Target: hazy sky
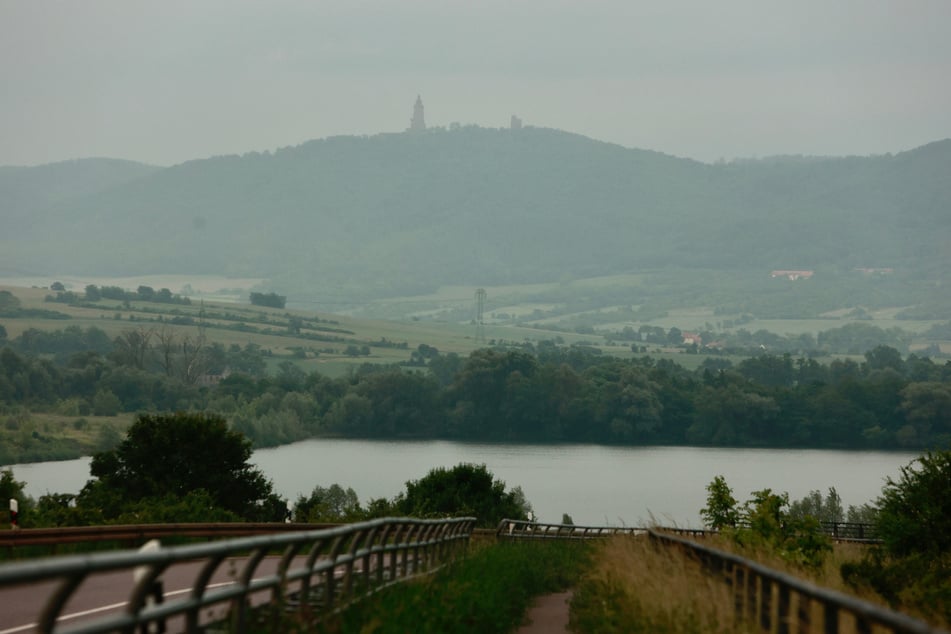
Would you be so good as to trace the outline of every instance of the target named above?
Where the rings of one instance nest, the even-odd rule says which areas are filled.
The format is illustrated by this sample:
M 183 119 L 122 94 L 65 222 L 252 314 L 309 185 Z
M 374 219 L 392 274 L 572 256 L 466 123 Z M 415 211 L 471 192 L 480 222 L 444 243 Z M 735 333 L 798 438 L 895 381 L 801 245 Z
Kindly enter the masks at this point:
M 703 160 L 777 154 L 875 154 L 901 151 L 951 135 L 951 0 L 671 0 L 652 2 L 633 0 L 339 0 L 252 1 L 0 0 L 0 165 L 28 165 L 89 156 L 124 158 L 165 165 L 213 155 L 269 150 L 331 135 L 403 131 L 407 127 L 417 93 L 423 96 L 428 124 L 472 123 L 488 127 L 507 126 L 513 113 L 530 125 L 559 128 L 612 142 Z

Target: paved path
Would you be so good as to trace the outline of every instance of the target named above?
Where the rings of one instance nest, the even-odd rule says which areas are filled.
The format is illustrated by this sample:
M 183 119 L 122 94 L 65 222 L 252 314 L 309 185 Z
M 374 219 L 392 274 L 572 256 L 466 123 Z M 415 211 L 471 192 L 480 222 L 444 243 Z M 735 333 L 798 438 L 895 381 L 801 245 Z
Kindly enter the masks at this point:
M 570 591 L 538 597 L 529 610 L 526 616 L 528 623 L 517 630 L 517 634 L 568 634 L 569 610 L 569 605 L 572 595 Z

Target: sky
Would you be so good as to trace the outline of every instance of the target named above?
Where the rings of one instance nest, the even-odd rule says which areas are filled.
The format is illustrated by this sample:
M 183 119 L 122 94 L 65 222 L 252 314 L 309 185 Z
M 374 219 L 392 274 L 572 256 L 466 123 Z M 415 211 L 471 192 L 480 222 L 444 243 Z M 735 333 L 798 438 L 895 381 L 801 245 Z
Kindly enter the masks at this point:
M 0 165 L 33 165 L 85 157 L 110 157 L 166 165 L 217 155 L 271 150 L 333 135 L 367 135 L 405 130 L 418 94 L 422 97 L 430 127 L 455 123 L 506 128 L 513 113 L 527 125 L 560 129 L 611 142 L 704 161 L 783 154 L 864 155 L 903 151 L 951 136 L 951 3 L 947 0 L 665 0 L 284 0 L 86 0 L 80 1 L 0 0 Z

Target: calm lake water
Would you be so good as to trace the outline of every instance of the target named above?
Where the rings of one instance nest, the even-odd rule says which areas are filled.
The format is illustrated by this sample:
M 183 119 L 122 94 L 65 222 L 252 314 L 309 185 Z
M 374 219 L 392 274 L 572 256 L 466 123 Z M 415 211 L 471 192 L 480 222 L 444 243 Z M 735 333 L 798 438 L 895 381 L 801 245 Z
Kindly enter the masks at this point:
M 252 460 L 272 481 L 276 492 L 293 503 L 299 495 L 308 495 L 315 485 L 328 486 L 334 483 L 353 488 L 362 502 L 379 497 L 391 498 L 405 489 L 406 481 L 424 477 L 432 467 L 450 467 L 463 462 L 483 464 L 510 487 L 521 486 L 540 521 L 559 522 L 565 512 L 578 524 L 642 525 L 654 518 L 660 523 L 699 528 L 699 511 L 705 504 L 706 486 L 716 475 L 723 475 L 739 500 L 747 500 L 751 491 L 767 488 L 787 492 L 796 500 L 817 489 L 824 493 L 834 485 L 846 506 L 872 501 L 879 495 L 886 476 L 897 477 L 900 467 L 912 461 L 918 454 L 911 452 L 694 448 L 684 447 L 610 447 L 590 445 L 538 445 L 472 444 L 436 441 L 414 442 L 348 440 L 307 440 L 281 447 L 255 451 Z M 76 493 L 89 477 L 89 458 L 11 466 L 17 480 L 26 481 L 26 493 L 35 498 L 47 492 Z

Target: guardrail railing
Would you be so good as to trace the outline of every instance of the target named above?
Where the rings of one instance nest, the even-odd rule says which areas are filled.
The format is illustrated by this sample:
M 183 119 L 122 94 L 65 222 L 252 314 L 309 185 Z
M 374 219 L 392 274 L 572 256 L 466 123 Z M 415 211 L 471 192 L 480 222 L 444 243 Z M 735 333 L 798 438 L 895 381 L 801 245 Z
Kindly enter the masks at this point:
M 0 546 L 9 549 L 20 547 L 49 546 L 54 548 L 61 545 L 92 542 L 115 542 L 128 544 L 133 547 L 151 540 L 183 537 L 190 538 L 221 538 L 240 537 L 264 534 L 298 532 L 338 527 L 342 524 L 274 523 L 235 522 L 231 523 L 180 523 L 113 525 L 19 529 L 15 530 L 0 530 Z
M 732 588 L 735 615 L 737 620 L 757 624 L 765 631 L 785 634 L 789 632 L 839 634 L 841 615 L 849 615 L 856 633 L 889 632 L 897 634 L 921 634 L 942 632 L 917 619 L 832 590 L 823 588 L 733 554 L 721 551 L 682 537 L 663 533 L 663 529 L 648 529 L 649 538 L 664 546 L 680 548 L 696 557 L 708 572 L 719 577 Z M 820 618 L 815 619 L 815 611 L 820 612 Z
M 30 560 L 0 566 L 0 591 L 29 584 L 41 584 L 48 597 L 37 616 L 34 631 L 80 634 L 105 632 L 166 631 L 200 632 L 206 624 L 228 619 L 230 632 L 247 632 L 255 608 L 267 604 L 277 609 L 268 612 L 276 620 L 287 610 L 300 617 L 319 619 L 388 585 L 416 575 L 433 572 L 459 554 L 468 543 L 476 519 L 419 520 L 407 518 L 387 518 L 327 529 L 264 535 L 150 550 L 110 552 Z M 96 579 L 122 572 L 129 572 L 127 601 L 115 612 L 81 621 L 64 622 L 59 619 L 66 604 Z M 186 594 L 170 597 L 162 593 L 163 579 L 174 570 L 189 577 Z M 279 631 L 279 624 L 274 623 L 270 631 Z
M 532 521 L 502 519 L 496 530 L 497 539 L 589 539 L 621 534 L 642 534 L 646 532 L 645 528 L 627 527 L 585 526 L 563 524 L 543 523 Z
M 822 533 L 835 541 L 846 542 L 854 542 L 872 544 L 882 542 L 878 537 L 877 529 L 874 524 L 841 522 L 821 522 L 819 526 Z M 720 531 L 713 529 L 698 529 L 657 526 L 657 530 L 689 537 L 702 538 L 707 536 L 720 534 Z M 748 527 L 748 525 L 739 524 L 738 528 Z

